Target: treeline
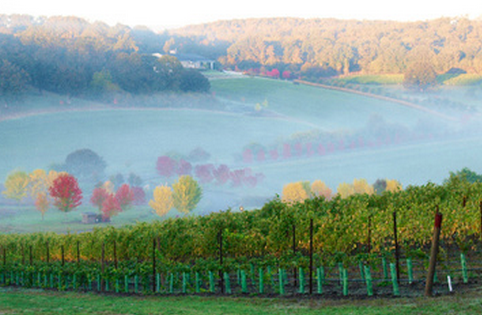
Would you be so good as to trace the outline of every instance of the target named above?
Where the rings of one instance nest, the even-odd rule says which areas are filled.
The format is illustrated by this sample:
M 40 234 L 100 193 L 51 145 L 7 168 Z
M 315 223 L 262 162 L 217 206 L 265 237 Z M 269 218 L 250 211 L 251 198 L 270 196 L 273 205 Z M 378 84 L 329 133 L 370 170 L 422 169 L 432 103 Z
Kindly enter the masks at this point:
M 306 78 L 314 78 L 353 73 L 377 74 L 404 73 L 413 64 L 423 61 L 429 63 L 437 73 L 457 72 L 482 73 L 482 21 L 463 18 L 444 18 L 428 21 L 407 22 L 385 21 L 367 21 L 323 19 L 279 18 L 222 21 L 186 27 L 170 32 L 181 37 L 176 40 L 171 39 L 171 46 L 181 51 L 212 48 L 212 53 L 226 66 L 237 67 L 241 70 L 269 71 L 275 68 L 282 73 L 287 70 Z M 219 48 L 226 48 L 225 52 L 221 53 Z
M 154 53 L 162 53 L 163 44 L 167 39 L 166 34 L 157 34 L 145 28 L 132 28 L 121 25 L 111 27 L 101 22 L 91 23 L 79 18 L 71 17 L 35 18 L 30 16 L 0 15 L 0 95 L 5 98 L 13 97 L 33 89 L 43 90 L 70 96 L 90 96 L 97 97 L 119 93 L 142 94 L 166 91 L 194 91 L 204 92 L 210 89 L 209 83 L 203 75 L 196 71 L 184 69 L 178 59 L 172 56 L 164 55 L 160 58 L 152 55 Z

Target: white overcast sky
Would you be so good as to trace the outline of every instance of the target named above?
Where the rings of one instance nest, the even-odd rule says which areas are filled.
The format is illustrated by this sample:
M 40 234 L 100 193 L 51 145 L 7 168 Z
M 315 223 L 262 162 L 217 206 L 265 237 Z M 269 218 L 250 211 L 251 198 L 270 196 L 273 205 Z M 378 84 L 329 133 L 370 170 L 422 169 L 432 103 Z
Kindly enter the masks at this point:
M 482 5 L 480 1 L 474 0 L 460 0 L 456 1 L 440 0 L 406 0 L 400 1 L 378 0 L 336 0 L 332 1 L 312 0 L 278 1 L 266 0 L 243 0 L 237 1 L 221 0 L 178 0 L 162 1 L 134 0 L 130 2 L 105 0 L 84 0 L 80 1 L 58 0 L 5 0 L 0 6 L 0 14 L 27 14 L 35 16 L 72 15 L 84 18 L 90 21 L 102 21 L 112 25 L 119 23 L 131 26 L 142 25 L 157 29 L 169 28 L 215 21 L 241 18 L 262 17 L 290 17 L 313 18 L 366 19 L 413 21 L 418 20 L 427 20 L 442 17 L 448 17 L 467 16 L 471 18 L 477 18 L 482 16 Z

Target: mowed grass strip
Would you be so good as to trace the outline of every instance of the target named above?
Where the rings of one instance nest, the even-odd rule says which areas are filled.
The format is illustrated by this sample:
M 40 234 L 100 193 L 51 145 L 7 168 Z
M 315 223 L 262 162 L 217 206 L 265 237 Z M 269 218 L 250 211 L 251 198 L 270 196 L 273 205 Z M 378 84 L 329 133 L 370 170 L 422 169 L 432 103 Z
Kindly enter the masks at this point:
M 141 314 L 192 314 L 196 315 L 211 314 L 314 314 L 395 314 L 399 315 L 408 314 L 474 314 L 479 313 L 482 306 L 482 298 L 479 292 L 470 292 L 463 295 L 456 295 L 433 298 L 378 298 L 363 300 L 341 299 L 336 300 L 322 299 L 308 299 L 276 298 L 272 299 L 260 298 L 238 297 L 164 296 L 159 297 L 155 296 L 148 297 L 99 295 L 86 293 L 59 292 L 21 289 L 0 289 L 0 314 Z

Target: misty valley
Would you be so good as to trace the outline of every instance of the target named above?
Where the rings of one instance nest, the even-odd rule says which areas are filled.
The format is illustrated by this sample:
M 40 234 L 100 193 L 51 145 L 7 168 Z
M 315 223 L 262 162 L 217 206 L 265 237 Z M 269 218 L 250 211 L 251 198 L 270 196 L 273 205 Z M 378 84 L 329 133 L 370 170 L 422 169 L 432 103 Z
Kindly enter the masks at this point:
M 110 26 L 73 17 L 0 16 L 0 287 L 24 287 L 58 291 L 106 292 L 117 295 L 168 294 L 313 297 L 420 296 L 428 274 L 436 294 L 449 294 L 448 283 L 469 292 L 478 286 L 482 230 L 481 117 L 482 100 L 481 21 L 462 18 L 417 22 L 402 22 L 281 19 L 256 19 L 219 22 L 157 33 L 142 27 Z M 431 252 L 430 243 L 434 244 L 440 240 L 441 255 Z

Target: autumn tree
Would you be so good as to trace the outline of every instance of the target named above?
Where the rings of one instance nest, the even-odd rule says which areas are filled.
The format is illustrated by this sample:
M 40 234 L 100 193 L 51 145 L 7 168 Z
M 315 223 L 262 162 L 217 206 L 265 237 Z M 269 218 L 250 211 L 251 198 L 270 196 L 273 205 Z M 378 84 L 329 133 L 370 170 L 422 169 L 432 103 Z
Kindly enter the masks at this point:
M 229 180 L 230 176 L 230 170 L 228 166 L 224 164 L 222 164 L 216 168 L 212 170 L 212 173 L 214 177 L 216 180 L 217 184 L 222 185 L 226 183 Z
M 158 174 L 162 177 L 167 177 L 167 178 L 171 177 L 175 175 L 177 171 L 177 161 L 168 156 L 163 156 L 159 157 L 156 164 L 156 168 L 158 172 Z
M 191 163 L 183 159 L 181 159 L 178 164 L 177 173 L 177 175 L 181 176 L 184 175 L 191 175 L 192 173 L 192 168 L 193 170 Z
M 311 185 L 311 191 L 314 196 L 323 196 L 326 200 L 330 200 L 332 195 L 332 191 L 325 183 L 320 180 L 315 180 Z
M 105 221 L 113 216 L 117 215 L 118 213 L 122 211 L 122 209 L 117 199 L 114 194 L 108 194 L 102 205 L 102 219 Z
M 215 168 L 213 164 L 203 164 L 201 165 L 196 165 L 195 170 L 195 175 L 201 182 L 202 183 L 207 183 L 211 182 L 214 178 L 213 176 L 213 172 Z
M 354 192 L 357 194 L 366 194 L 370 195 L 374 194 L 374 187 L 367 183 L 368 182 L 364 179 L 354 179 L 353 184 Z
M 309 194 L 306 190 L 306 185 L 303 184 L 303 182 L 294 182 L 296 183 L 291 183 L 284 185 L 282 193 L 282 201 L 285 203 L 292 203 L 299 202 L 303 203 L 305 200 L 309 198 Z
M 355 190 L 352 184 L 344 182 L 342 183 L 340 183 L 337 188 L 337 194 L 342 198 L 347 198 L 347 197 L 352 195 L 355 194 Z
M 27 173 L 22 171 L 15 171 L 7 176 L 7 178 L 4 184 L 6 190 L 2 192 L 7 198 L 16 200 L 19 202 L 28 195 L 28 187 L 30 179 Z
M 172 189 L 168 186 L 157 186 L 154 190 L 153 199 L 149 202 L 149 206 L 155 210 L 157 215 L 161 216 L 161 217 L 168 213 L 172 209 L 174 205 L 173 200 L 173 193 Z
M 102 207 L 104 202 L 110 194 L 107 190 L 101 187 L 98 187 L 93 190 L 92 195 L 90 201 L 91 203 L 99 208 L 99 211 L 102 211 Z
M 82 192 L 75 177 L 69 174 L 62 174 L 55 179 L 51 187 L 49 188 L 50 196 L 54 198 L 54 205 L 61 211 L 65 213 L 69 212 L 73 210 L 81 204 L 82 196 Z
M 393 180 L 386 180 L 387 185 L 386 186 L 386 191 L 391 192 L 396 192 L 401 191 L 403 187 L 402 187 L 401 183 L 396 180 L 392 179 Z
M 48 198 L 46 193 L 42 192 L 36 195 L 35 203 L 35 207 L 40 211 L 42 216 L 42 220 L 44 220 L 44 216 L 46 212 L 49 208 L 50 204 L 50 202 Z
M 198 183 L 191 176 L 186 175 L 182 176 L 172 185 L 173 189 L 173 204 L 176 209 L 184 213 L 188 213 L 192 211 L 197 205 L 201 199 L 202 195 L 202 190 Z
M 39 194 L 44 193 L 48 193 L 48 189 L 50 186 L 50 184 L 48 180 L 47 174 L 44 170 L 40 169 L 35 170 L 29 174 L 29 180 L 28 191 L 30 196 L 35 200 Z
M 123 211 L 127 210 L 132 204 L 134 200 L 134 194 L 132 190 L 129 185 L 125 184 L 123 184 L 117 191 L 115 195 L 115 197 L 117 200 L 122 210 Z

